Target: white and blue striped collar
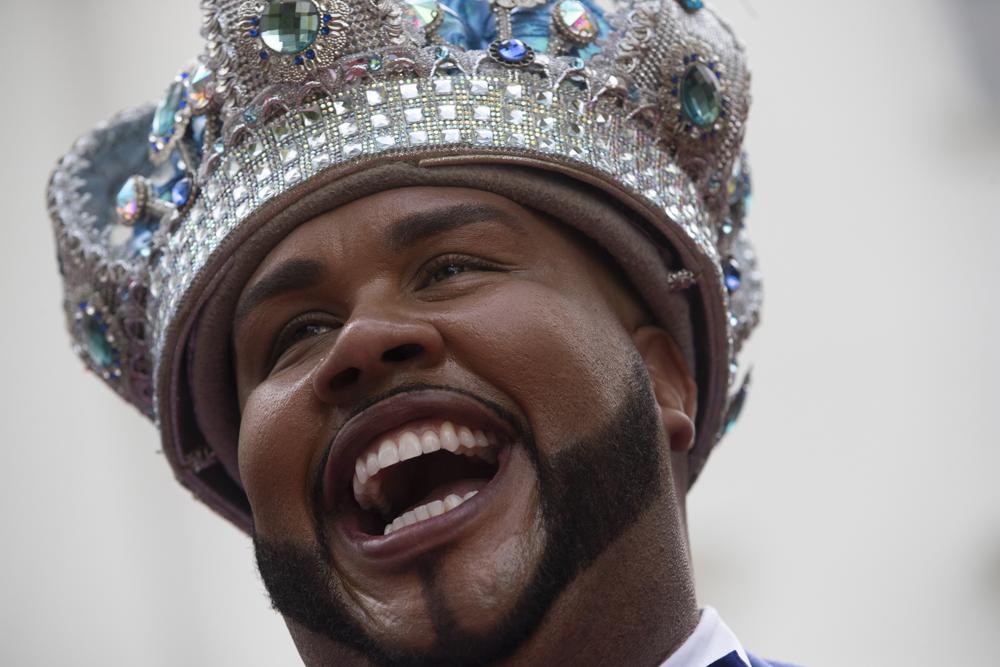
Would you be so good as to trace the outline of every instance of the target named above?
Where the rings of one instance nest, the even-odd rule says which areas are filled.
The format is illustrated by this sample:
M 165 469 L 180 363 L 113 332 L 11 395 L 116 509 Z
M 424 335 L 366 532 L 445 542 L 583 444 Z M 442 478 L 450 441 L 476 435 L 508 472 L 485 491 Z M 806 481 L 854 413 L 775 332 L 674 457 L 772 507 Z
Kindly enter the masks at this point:
M 700 613 L 700 619 L 695 629 L 687 639 L 660 667 L 707 667 L 735 651 L 745 664 L 749 667 L 750 662 L 746 652 L 735 635 L 713 607 L 704 607 Z

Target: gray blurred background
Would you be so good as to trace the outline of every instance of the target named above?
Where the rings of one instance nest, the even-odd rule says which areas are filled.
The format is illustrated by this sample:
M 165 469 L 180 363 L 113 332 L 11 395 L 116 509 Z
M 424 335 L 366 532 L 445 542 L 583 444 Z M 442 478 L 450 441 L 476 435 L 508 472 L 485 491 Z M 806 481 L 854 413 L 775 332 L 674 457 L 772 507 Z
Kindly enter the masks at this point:
M 701 602 L 715 606 L 753 652 L 810 665 L 1000 665 L 1000 422 L 996 253 L 1000 244 L 1000 64 L 1000 2 L 919 0 L 778 2 L 719 0 L 713 4 L 734 23 L 749 49 L 756 93 L 748 137 L 757 188 L 750 220 L 767 280 L 766 318 L 755 342 L 756 383 L 741 423 L 717 452 L 690 497 L 690 523 Z M 173 481 L 152 426 L 88 375 L 69 349 L 59 304 L 61 295 L 43 192 L 50 167 L 78 135 L 119 109 L 158 97 L 178 69 L 200 50 L 196 0 L 82 0 L 55 2 L 0 0 L 3 41 L 0 183 L 3 372 L 0 462 L 0 662 L 6 665 L 294 665 L 298 655 L 260 585 L 248 539 L 195 502 Z

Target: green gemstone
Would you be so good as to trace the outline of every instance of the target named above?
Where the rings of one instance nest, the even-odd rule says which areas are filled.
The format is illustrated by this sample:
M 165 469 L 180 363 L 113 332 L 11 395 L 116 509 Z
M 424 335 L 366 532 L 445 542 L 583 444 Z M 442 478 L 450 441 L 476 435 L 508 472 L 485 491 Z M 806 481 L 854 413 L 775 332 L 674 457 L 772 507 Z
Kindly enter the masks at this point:
M 315 41 L 320 29 L 320 15 L 317 6 L 310 0 L 272 0 L 267 5 L 259 21 L 261 39 L 267 48 L 279 54 L 295 54 L 307 49 Z
M 703 128 L 713 125 L 719 117 L 721 112 L 721 95 L 718 77 L 709 67 L 697 61 L 689 67 L 682 80 L 680 90 L 681 101 L 684 114 L 694 125 Z
M 153 135 L 161 139 L 169 138 L 175 127 L 175 116 L 179 110 L 184 97 L 184 84 L 180 81 L 176 81 L 171 85 L 166 94 L 157 107 L 155 111 L 152 126 Z
M 84 320 L 83 329 L 87 352 L 94 364 L 102 368 L 106 368 L 111 365 L 114 360 L 114 349 L 107 339 L 102 324 L 96 317 L 89 316 Z

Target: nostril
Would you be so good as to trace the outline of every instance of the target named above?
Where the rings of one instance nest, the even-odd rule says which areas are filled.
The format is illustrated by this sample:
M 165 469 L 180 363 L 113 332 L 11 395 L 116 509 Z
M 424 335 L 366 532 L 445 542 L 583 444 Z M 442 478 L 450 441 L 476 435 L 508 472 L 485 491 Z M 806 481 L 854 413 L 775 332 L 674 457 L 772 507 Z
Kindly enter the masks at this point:
M 344 370 L 336 374 L 330 381 L 329 385 L 332 390 L 337 390 L 345 388 L 355 383 L 359 378 L 361 373 L 360 369 L 353 367 Z
M 393 348 L 384 352 L 381 358 L 385 362 L 398 362 L 405 361 L 420 355 L 424 349 L 418 344 L 405 344 Z

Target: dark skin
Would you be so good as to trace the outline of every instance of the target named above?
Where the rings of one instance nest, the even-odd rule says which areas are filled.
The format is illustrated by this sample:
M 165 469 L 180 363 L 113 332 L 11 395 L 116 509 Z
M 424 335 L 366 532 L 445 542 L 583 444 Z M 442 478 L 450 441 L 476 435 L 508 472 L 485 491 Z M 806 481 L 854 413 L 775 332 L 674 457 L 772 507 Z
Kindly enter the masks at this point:
M 684 524 L 687 452 L 693 440 L 696 388 L 670 335 L 650 322 L 639 301 L 603 255 L 568 228 L 500 196 L 464 188 L 414 187 L 387 191 L 352 202 L 299 226 L 268 254 L 242 292 L 233 331 L 235 373 L 242 416 L 238 468 L 252 508 L 257 539 L 321 554 L 331 568 L 324 594 L 340 601 L 346 615 L 376 645 L 427 656 L 447 645 L 440 619 L 446 614 L 456 635 L 486 638 L 514 609 L 546 549 L 547 527 L 539 492 L 539 464 L 574 455 L 569 443 L 595 438 L 619 416 L 636 359 L 653 418 L 658 456 L 655 492 L 623 529 L 582 564 L 530 631 L 497 660 L 503 665 L 602 664 L 656 665 L 664 659 L 692 632 L 698 618 Z M 427 386 L 451 388 L 496 406 L 532 433 L 532 450 L 511 443 L 507 469 L 495 493 L 440 547 L 390 560 L 363 557 L 339 527 L 337 512 L 317 501 L 315 491 L 339 428 L 369 400 L 401 388 Z M 301 655 L 308 665 L 372 665 L 363 650 L 285 617 Z M 261 293 L 259 286 L 289 263 L 306 260 L 296 274 L 312 276 L 309 283 Z M 579 498 L 581 511 L 601 499 Z

